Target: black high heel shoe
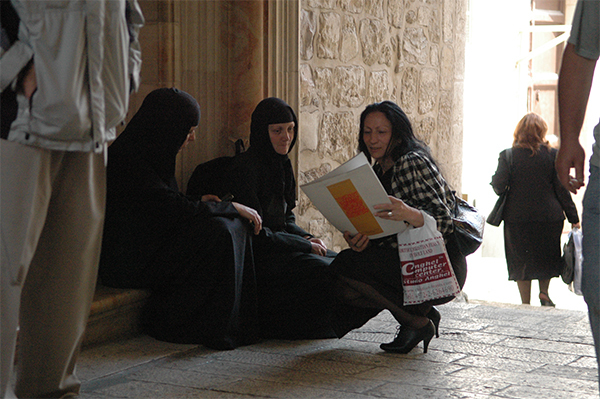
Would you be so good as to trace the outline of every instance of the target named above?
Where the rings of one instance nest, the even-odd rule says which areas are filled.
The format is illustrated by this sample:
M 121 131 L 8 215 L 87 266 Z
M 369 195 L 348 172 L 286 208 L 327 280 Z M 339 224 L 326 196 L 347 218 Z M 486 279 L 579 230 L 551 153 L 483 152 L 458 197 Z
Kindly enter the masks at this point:
M 400 326 L 397 335 L 393 341 L 389 343 L 384 343 L 380 345 L 380 348 L 388 352 L 400 353 L 404 354 L 408 353 L 418 345 L 422 340 L 424 345 L 424 353 L 427 353 L 428 347 L 429 344 L 435 334 L 435 327 L 431 320 L 428 320 L 427 324 L 423 327 L 419 329 L 414 329 L 403 326 Z
M 439 338 L 439 326 L 441 318 L 441 315 L 439 311 L 434 307 L 432 307 L 430 311 L 427 313 L 426 317 L 427 317 L 431 320 L 434 325 L 435 329 L 435 334 L 436 338 Z
M 540 291 L 539 297 L 541 305 L 542 306 L 546 306 L 555 307 L 555 305 L 552 301 L 547 293 L 541 292 Z M 542 299 L 542 295 L 546 297 Z

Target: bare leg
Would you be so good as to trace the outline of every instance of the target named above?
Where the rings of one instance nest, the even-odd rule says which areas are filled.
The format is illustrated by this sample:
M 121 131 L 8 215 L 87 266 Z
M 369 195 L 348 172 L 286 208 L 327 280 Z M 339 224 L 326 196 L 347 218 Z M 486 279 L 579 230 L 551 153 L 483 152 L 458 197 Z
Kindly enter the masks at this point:
M 530 304 L 531 288 L 531 280 L 517 280 L 517 283 L 521 298 L 522 302 L 522 304 Z
M 412 315 L 389 300 L 382 295 L 371 286 L 364 283 L 341 276 L 339 277 L 355 291 L 361 294 L 378 307 L 389 310 L 397 321 L 402 325 L 415 329 L 420 329 L 429 323 L 429 319 L 424 316 Z

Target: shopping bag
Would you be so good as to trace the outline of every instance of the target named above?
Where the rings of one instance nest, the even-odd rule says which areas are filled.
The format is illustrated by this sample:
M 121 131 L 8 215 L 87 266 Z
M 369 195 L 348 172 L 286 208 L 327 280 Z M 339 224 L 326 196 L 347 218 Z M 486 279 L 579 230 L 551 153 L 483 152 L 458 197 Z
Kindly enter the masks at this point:
M 572 280 L 568 286 L 569 290 L 578 295 L 583 295 L 581 288 L 582 266 L 583 257 L 582 256 L 582 233 L 580 229 L 576 228 L 569 233 L 568 243 L 565 246 L 565 252 L 562 256 L 566 262 L 572 262 Z M 568 250 L 570 246 L 571 250 Z
M 561 272 L 561 277 L 564 283 L 568 285 L 572 283 L 574 276 L 575 254 L 575 247 L 573 233 L 573 229 L 568 233 L 567 242 L 563 246 L 563 251 L 562 258 L 563 268 Z
M 455 296 L 461 291 L 447 253 L 443 237 L 436 227 L 436 220 L 426 213 L 422 212 L 425 222 L 424 226 L 417 228 L 409 228 L 397 236 L 399 254 L 402 271 L 402 279 L 404 298 L 404 305 L 413 305 L 436 299 Z

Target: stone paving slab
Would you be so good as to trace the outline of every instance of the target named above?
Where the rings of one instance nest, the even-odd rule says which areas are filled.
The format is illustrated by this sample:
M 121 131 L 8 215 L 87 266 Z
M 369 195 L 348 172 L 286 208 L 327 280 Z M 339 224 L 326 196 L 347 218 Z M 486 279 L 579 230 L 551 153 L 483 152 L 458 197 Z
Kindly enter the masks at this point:
M 468 303 L 455 301 L 440 307 L 442 318 L 439 339 L 432 340 L 427 354 L 423 353 L 422 344 L 406 355 L 384 353 L 379 348 L 379 343 L 393 340 L 397 325 L 388 312 L 383 312 L 364 326 L 341 339 L 297 341 L 267 341 L 230 351 L 215 351 L 200 346 L 169 344 L 144 336 L 83 350 L 78 365 L 78 374 L 83 382 L 81 398 L 98 399 L 125 398 L 433 398 L 570 398 L 598 398 L 598 375 L 593 342 L 585 312 L 523 305 L 511 305 L 474 301 Z

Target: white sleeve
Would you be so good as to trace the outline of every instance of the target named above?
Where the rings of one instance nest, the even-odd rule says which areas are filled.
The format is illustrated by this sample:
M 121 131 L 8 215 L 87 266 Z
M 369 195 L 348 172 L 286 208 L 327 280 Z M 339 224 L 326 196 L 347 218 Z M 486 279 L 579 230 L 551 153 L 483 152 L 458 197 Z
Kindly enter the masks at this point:
M 139 41 L 139 32 L 145 21 L 140 7 L 137 0 L 128 0 L 127 4 L 128 16 L 127 20 L 130 36 L 128 68 L 131 79 L 131 91 L 137 91 L 140 84 L 140 76 L 142 60 L 141 51 L 141 47 Z

